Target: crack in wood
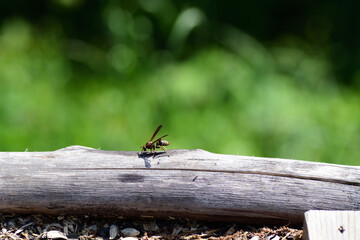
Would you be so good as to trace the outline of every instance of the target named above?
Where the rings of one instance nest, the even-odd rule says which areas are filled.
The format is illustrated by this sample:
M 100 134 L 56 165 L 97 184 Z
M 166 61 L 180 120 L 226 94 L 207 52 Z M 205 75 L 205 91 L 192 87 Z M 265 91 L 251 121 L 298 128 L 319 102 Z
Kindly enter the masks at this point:
M 360 186 L 360 183 L 358 182 L 334 179 L 330 179 L 315 177 L 310 177 L 295 175 L 275 173 L 262 172 L 256 171 L 242 171 L 220 170 L 216 170 L 194 169 L 172 168 L 156 168 L 152 167 L 154 168 L 58 168 L 58 170 L 82 171 L 88 171 L 107 170 L 111 170 L 144 171 L 173 171 L 196 172 L 214 172 L 230 173 L 249 174 L 269 176 L 289 178 L 309 180 L 320 181 L 324 182 L 335 183 L 354 186 Z

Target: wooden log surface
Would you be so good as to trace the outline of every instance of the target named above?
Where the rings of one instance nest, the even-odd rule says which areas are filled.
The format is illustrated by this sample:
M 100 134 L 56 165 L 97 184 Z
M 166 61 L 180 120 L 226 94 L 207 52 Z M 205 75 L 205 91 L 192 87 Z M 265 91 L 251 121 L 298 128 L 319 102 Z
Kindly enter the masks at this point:
M 105 151 L 79 146 L 71 146 L 66 148 L 50 152 L 0 152 L 0 213 L 83 214 L 96 214 L 132 216 L 150 215 L 157 217 L 186 217 L 213 220 L 222 220 L 264 224 L 302 224 L 304 212 L 311 209 L 336 210 L 360 210 L 360 167 L 329 164 L 296 160 L 276 159 L 215 154 L 202 150 L 170 150 L 166 153 L 148 154 L 140 154 L 136 152 Z

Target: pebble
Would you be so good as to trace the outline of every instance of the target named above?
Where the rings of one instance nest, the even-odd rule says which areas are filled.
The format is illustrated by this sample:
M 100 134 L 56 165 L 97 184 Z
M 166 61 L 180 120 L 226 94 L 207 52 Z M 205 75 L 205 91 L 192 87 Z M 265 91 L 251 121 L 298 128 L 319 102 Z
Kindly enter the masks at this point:
M 272 235 L 270 236 L 266 239 L 273 240 L 280 240 L 280 237 L 277 235 Z
M 65 235 L 65 234 L 59 231 L 53 230 L 46 233 L 46 238 L 49 239 L 63 239 L 67 240 L 68 239 Z
M 124 228 L 126 229 L 122 229 L 121 232 L 125 237 L 134 237 L 140 234 L 140 233 L 137 229 L 133 228 Z
M 116 238 L 116 237 L 118 234 L 118 229 L 116 225 L 112 224 L 110 227 L 109 234 L 109 238 L 110 240 Z
M 148 223 L 143 223 L 143 227 L 145 231 L 151 231 L 156 232 L 160 229 L 156 223 L 154 222 L 150 222 Z

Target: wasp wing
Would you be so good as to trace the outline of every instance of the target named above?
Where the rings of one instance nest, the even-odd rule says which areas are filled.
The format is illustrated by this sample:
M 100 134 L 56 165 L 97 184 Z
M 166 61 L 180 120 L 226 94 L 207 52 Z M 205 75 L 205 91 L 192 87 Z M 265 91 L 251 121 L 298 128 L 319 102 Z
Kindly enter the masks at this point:
M 167 134 L 163 136 L 152 142 L 154 142 L 154 143 L 158 141 L 167 136 L 169 135 Z
M 149 141 L 152 141 L 153 139 L 162 127 L 163 125 L 162 124 L 158 126 L 153 135 Z

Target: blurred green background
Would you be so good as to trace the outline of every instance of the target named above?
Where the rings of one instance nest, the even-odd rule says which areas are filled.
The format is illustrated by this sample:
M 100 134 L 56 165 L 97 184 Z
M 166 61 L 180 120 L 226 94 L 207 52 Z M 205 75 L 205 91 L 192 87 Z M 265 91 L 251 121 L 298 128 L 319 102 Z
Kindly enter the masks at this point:
M 355 165 L 360 165 L 360 41 L 359 26 L 360 20 L 355 1 L 338 2 L 334 0 L 304 1 L 197 1 L 135 0 L 105 1 L 95 0 L 9 1 L 2 1 L 0 16 L 0 151 L 39 151 L 54 150 L 75 144 L 106 150 L 139 151 L 159 124 L 165 124 L 160 134 L 169 134 L 170 149 L 202 149 L 217 153 L 298 159 Z

